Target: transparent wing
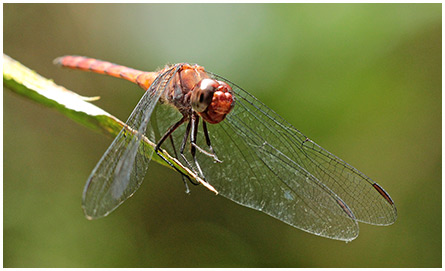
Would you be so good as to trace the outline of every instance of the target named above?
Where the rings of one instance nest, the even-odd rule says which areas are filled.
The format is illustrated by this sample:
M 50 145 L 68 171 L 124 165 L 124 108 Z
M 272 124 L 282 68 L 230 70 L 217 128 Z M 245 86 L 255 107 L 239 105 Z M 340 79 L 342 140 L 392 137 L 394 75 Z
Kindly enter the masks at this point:
M 396 209 L 388 194 L 379 186 L 362 173 L 322 148 L 302 134 L 291 125 L 254 97 L 226 79 L 214 75 L 216 79 L 224 81 L 231 85 L 236 96 L 236 103 L 232 112 L 221 123 L 208 126 L 213 147 L 218 157 L 224 163 L 215 163 L 210 157 L 198 152 L 198 159 L 207 181 L 217 189 L 220 194 L 238 203 L 264 212 L 291 225 L 314 234 L 341 240 L 352 240 L 359 234 L 357 220 L 372 224 L 385 225 L 393 223 L 396 218 Z M 205 146 L 204 136 L 201 132 L 198 136 L 198 145 Z M 178 134 L 176 140 L 181 140 L 182 133 Z
M 126 122 L 127 126 L 123 128 L 102 157 L 92 172 L 88 179 L 84 189 L 82 207 L 87 218 L 94 219 L 105 216 L 115 209 L 138 189 L 143 180 L 153 153 L 153 149 L 145 146 L 141 141 L 147 129 L 147 125 L 154 109 L 158 101 L 177 69 L 174 67 L 159 75 L 150 87 L 145 93 Z
M 220 150 L 224 143 L 214 144 L 218 155 L 222 154 L 227 156 L 219 159 L 244 161 L 237 163 L 239 169 L 242 164 L 242 169 L 234 176 L 226 176 L 234 179 L 245 170 L 261 172 L 260 177 L 274 181 L 273 185 L 282 187 L 295 185 L 297 190 L 301 189 L 301 179 L 310 180 L 315 184 L 321 184 L 326 187 L 345 202 L 355 216 L 358 221 L 378 225 L 388 225 L 394 223 L 397 213 L 394 203 L 385 191 L 368 177 L 342 160 L 321 147 L 301 133 L 291 125 L 254 97 L 236 85 L 223 78 L 217 77 L 217 79 L 225 81 L 232 86 L 237 98 L 234 110 L 222 124 L 220 128 L 213 124 L 211 138 L 217 138 L 226 134 L 225 138 L 229 138 L 238 149 L 243 149 L 236 155 L 228 156 L 225 152 Z M 226 194 L 220 189 L 227 190 L 227 196 L 233 199 L 235 190 L 228 188 L 222 188 L 219 177 L 208 181 L 219 189 L 221 194 Z M 324 197 L 318 193 L 326 189 L 320 189 L 309 197 Z M 253 185 L 241 178 L 243 185 L 250 189 Z M 252 165 L 254 160 L 261 160 L 263 165 Z M 250 204 L 249 200 L 238 199 L 234 201 L 244 201 L 244 203 Z M 289 178 L 290 185 L 281 179 Z M 283 168 L 283 164 L 289 165 L 288 168 Z M 264 198 L 271 197 L 270 192 Z M 252 157 L 246 156 L 245 153 L 249 153 Z M 281 171 L 283 176 L 276 173 Z M 311 205 L 305 208 L 313 208 Z

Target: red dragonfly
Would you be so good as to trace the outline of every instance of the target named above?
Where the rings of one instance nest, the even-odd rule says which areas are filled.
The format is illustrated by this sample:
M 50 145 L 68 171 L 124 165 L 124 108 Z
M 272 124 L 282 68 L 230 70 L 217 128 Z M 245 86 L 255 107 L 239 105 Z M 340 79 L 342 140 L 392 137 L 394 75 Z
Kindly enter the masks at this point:
M 313 234 L 334 239 L 349 241 L 355 239 L 359 232 L 358 221 L 375 225 L 389 225 L 395 222 L 397 215 L 395 204 L 382 187 L 350 165 L 321 147 L 304 135 L 252 95 L 235 84 L 217 75 L 207 71 L 201 66 L 182 63 L 168 66 L 156 72 L 145 72 L 104 61 L 80 56 L 65 56 L 56 59 L 55 63 L 64 67 L 104 74 L 125 79 L 137 84 L 146 91 L 126 122 L 127 126 L 119 133 L 91 173 L 84 189 L 82 205 L 87 218 L 94 219 L 106 216 L 132 195 L 138 189 L 146 174 L 151 157 L 155 153 L 180 172 L 176 167 L 163 156 L 161 148 L 173 153 L 199 176 L 203 179 L 202 184 L 224 196 L 242 205 L 261 211 L 295 227 Z M 141 143 L 143 136 L 156 143 L 154 150 L 146 150 Z M 187 182 L 196 183 L 182 175 L 188 193 Z M 178 156 L 175 146 L 180 146 Z

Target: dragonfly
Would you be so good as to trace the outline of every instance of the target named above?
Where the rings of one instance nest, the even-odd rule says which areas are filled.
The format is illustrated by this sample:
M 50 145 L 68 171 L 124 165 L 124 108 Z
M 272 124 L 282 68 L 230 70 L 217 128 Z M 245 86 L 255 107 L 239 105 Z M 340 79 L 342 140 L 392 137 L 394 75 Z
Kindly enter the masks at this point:
M 128 119 L 124 127 L 111 144 L 89 176 L 83 192 L 82 206 L 87 219 L 95 219 L 105 217 L 136 192 L 144 178 L 153 155 L 157 155 L 181 174 L 186 188 L 186 193 L 190 191 L 187 184 L 202 184 L 209 189 L 239 204 L 265 213 L 292 226 L 315 235 L 338 240 L 351 241 L 359 235 L 359 222 L 375 225 L 392 225 L 398 216 L 395 204 L 387 192 L 378 184 L 357 169 L 321 147 L 252 95 L 234 83 L 206 70 L 202 66 L 182 63 L 167 66 L 155 72 L 147 72 L 92 58 L 80 56 L 63 56 L 54 60 L 55 64 L 63 67 L 103 74 L 127 80 L 140 86 L 145 92 Z M 191 179 L 165 157 L 163 150 L 172 153 L 198 176 L 195 180 Z M 140 143 L 146 138 L 157 145 L 151 150 Z

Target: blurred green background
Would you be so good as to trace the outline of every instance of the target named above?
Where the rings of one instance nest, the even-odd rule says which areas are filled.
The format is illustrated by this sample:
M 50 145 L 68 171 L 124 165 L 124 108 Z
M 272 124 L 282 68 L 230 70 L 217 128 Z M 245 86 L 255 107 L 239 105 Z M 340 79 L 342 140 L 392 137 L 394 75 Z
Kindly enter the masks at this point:
M 197 63 L 245 88 L 318 143 L 364 172 L 384 187 L 396 203 L 399 215 L 395 225 L 383 227 L 360 224 L 360 237 L 349 243 L 320 238 L 291 227 L 262 213 L 240 206 L 201 187 L 193 187 L 192 195 L 186 196 L 180 175 L 160 165 L 152 165 L 140 190 L 107 218 L 95 221 L 85 220 L 80 206 L 82 189 L 89 174 L 112 140 L 75 123 L 57 112 L 25 99 L 5 88 L 3 93 L 4 173 L 3 189 L 4 267 L 440 267 L 442 251 L 441 210 L 441 47 L 441 4 L 182 4 L 3 4 L 3 52 L 44 76 L 82 95 L 103 97 L 94 103 L 123 120 L 127 118 L 143 93 L 138 87 L 122 80 L 77 71 L 63 70 L 51 64 L 54 58 L 67 54 L 85 55 L 149 71 L 170 63 L 184 62 Z

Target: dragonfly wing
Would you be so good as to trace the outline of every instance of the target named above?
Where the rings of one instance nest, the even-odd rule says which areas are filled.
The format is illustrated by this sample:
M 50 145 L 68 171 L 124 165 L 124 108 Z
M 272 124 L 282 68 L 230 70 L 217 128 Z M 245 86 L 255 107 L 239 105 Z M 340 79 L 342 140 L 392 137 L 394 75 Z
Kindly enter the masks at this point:
M 176 72 L 176 68 L 172 68 L 159 75 L 143 96 L 131 114 L 125 126 L 114 140 L 100 160 L 90 175 L 84 188 L 82 205 L 86 217 L 90 219 L 96 219 L 107 215 L 115 209 L 138 189 L 143 180 L 153 153 L 153 148 L 145 144 L 141 144 L 142 139 L 144 138 L 151 115 L 159 99 L 163 93 L 167 85 Z
M 389 224 L 395 220 L 396 214 L 394 205 L 387 194 L 380 191 L 370 179 L 340 159 L 318 146 L 254 97 L 226 79 L 215 76 L 217 80 L 222 80 L 231 85 L 236 95 L 236 103 L 233 110 L 224 121 L 216 125 L 210 125 L 209 132 L 212 139 L 212 145 L 216 153 L 223 163 L 217 164 L 201 153 L 198 158 L 208 182 L 216 188 L 220 194 L 241 204 L 264 212 L 300 229 L 319 235 L 340 240 L 353 240 L 358 234 L 357 220 L 375 224 Z M 202 146 L 204 142 L 197 143 Z
M 306 170 L 301 167 L 270 143 L 259 124 L 251 119 L 254 115 L 243 105 L 238 101 L 233 110 L 228 116 L 226 120 L 214 125 L 208 125 L 212 145 L 222 163 L 215 163 L 213 159 L 200 152 L 196 152 L 197 157 L 207 181 L 222 195 L 240 204 L 266 213 L 291 225 L 314 234 L 341 240 L 352 240 L 357 237 L 359 230 L 357 222 L 353 214 L 346 204 L 327 187 Z M 160 131 L 168 130 L 169 124 L 179 119 L 179 113 L 169 105 L 157 106 L 151 120 L 158 122 L 148 128 L 156 127 Z M 173 134 L 175 145 L 180 146 L 184 138 L 186 125 L 181 125 Z M 202 129 L 198 129 L 197 144 L 202 147 L 206 146 L 205 138 Z M 188 161 L 193 161 L 190 152 L 190 144 L 187 140 L 184 154 Z M 161 146 L 170 153 L 174 152 L 171 144 L 167 143 Z
M 397 217 L 397 212 L 395 204 L 384 189 L 367 176 L 341 159 L 321 147 L 310 139 L 306 139 L 302 146 L 302 150 L 295 155 L 295 159 L 299 158 L 305 168 L 306 168 L 347 203 L 356 217 L 358 221 L 369 224 L 378 225 L 390 225 L 394 223 Z

